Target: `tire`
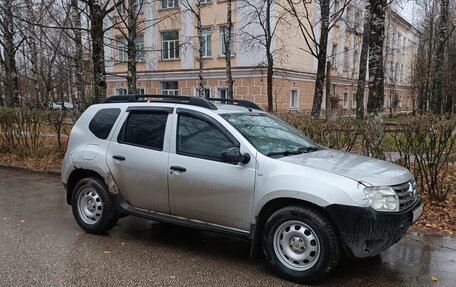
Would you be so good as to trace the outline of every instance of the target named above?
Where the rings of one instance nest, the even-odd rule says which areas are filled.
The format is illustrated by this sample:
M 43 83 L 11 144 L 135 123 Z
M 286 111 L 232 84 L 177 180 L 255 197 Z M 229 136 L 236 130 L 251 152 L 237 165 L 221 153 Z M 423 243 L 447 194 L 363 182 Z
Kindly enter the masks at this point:
M 118 223 L 119 215 L 115 209 L 112 198 L 104 182 L 97 178 L 92 177 L 80 180 L 76 185 L 72 195 L 72 210 L 76 221 L 81 228 L 88 233 L 93 234 L 101 234 L 106 232 L 112 228 Z
M 267 261 L 278 274 L 282 277 L 289 280 L 301 283 L 312 283 L 322 279 L 334 270 L 338 263 L 341 253 L 340 243 L 337 233 L 331 224 L 321 213 L 314 209 L 296 206 L 291 206 L 280 209 L 271 215 L 265 224 L 263 238 L 263 248 Z

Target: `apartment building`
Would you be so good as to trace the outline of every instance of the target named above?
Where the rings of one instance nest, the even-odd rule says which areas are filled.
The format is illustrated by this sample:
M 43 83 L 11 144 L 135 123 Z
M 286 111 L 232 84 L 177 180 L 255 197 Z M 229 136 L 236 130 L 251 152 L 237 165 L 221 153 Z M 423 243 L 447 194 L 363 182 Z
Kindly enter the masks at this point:
M 202 0 L 201 17 L 203 32 L 204 93 L 200 94 L 198 78 L 199 57 L 196 17 L 187 7 L 195 7 L 194 0 L 158 0 L 150 2 L 146 0 L 130 0 L 137 2 L 141 29 L 141 33 L 136 37 L 138 85 L 139 93 L 154 94 L 188 95 L 225 98 L 227 89 L 224 37 L 226 36 L 226 18 L 227 2 L 223 0 Z M 283 11 L 278 4 L 274 9 L 272 25 L 276 32 L 272 45 L 275 49 L 274 78 L 273 90 L 274 110 L 308 112 L 312 105 L 317 67 L 317 61 L 310 53 L 297 26 L 290 21 L 280 21 Z M 364 10 L 362 0 L 352 1 L 330 33 L 328 45 L 328 59 L 331 63 L 331 97 L 334 109 L 341 115 L 355 115 L 356 103 L 354 99 L 358 76 L 359 57 L 361 49 L 361 41 L 356 24 L 362 22 Z M 231 61 L 234 84 L 234 98 L 253 101 L 263 107 L 267 107 L 266 62 L 265 48 L 259 43 L 252 42 L 253 35 L 261 39 L 262 27 L 252 17 L 253 11 L 242 5 L 242 1 L 233 1 L 233 24 L 231 54 Z M 387 19 L 387 32 L 385 48 L 385 72 L 386 80 L 385 103 L 385 113 L 401 113 L 412 109 L 413 101 L 408 83 L 411 78 L 412 61 L 417 47 L 419 32 L 395 12 L 389 11 Z M 108 76 L 107 95 L 116 95 L 128 93 L 125 76 L 127 68 L 124 36 L 117 30 L 113 29 L 105 49 Z M 337 11 L 342 3 L 335 1 L 332 5 L 332 10 Z M 315 6 L 310 6 L 312 16 L 319 14 Z M 319 31 L 318 19 L 310 19 L 315 22 L 315 31 Z M 324 98 L 322 106 L 323 113 L 326 107 Z

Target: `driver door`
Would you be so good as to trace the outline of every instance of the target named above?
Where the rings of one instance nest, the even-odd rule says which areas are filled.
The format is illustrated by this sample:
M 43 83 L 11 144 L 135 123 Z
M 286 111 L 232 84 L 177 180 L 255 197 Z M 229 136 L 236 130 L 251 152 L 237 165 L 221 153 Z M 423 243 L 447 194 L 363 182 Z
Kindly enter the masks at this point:
M 169 161 L 169 192 L 171 213 L 174 215 L 233 228 L 246 231 L 250 229 L 251 210 L 254 190 L 255 168 L 255 161 L 253 157 L 248 164 L 233 164 L 221 162 L 220 158 L 223 151 L 236 146 L 241 148 L 241 152 L 246 152 L 237 140 L 218 122 L 204 114 L 192 111 L 180 110 L 178 114 L 177 125 L 175 129 L 175 153 L 170 152 Z

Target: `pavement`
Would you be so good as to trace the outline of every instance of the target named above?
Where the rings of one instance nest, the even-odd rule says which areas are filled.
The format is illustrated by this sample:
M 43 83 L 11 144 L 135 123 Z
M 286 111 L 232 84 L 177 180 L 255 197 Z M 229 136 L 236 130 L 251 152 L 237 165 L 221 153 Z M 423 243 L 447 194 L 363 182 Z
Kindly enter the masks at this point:
M 50 174 L 41 174 L 0 167 L 0 286 L 218 286 L 299 286 L 294 283 L 279 278 L 270 270 L 263 257 L 249 258 L 250 242 L 237 238 L 164 224 L 129 216 L 121 219 L 118 225 L 105 235 L 90 235 L 83 232 L 73 219 L 70 206 L 66 204 L 65 193 L 58 176 Z M 444 237 L 409 234 L 388 250 L 373 258 L 361 260 L 344 260 L 332 275 L 325 281 L 313 286 L 445 286 L 456 287 L 456 240 Z

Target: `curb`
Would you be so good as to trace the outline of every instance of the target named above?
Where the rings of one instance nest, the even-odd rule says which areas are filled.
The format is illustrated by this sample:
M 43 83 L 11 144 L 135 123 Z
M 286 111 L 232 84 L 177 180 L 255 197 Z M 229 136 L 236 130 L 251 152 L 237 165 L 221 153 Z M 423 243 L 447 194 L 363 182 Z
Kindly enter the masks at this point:
M 0 168 L 11 169 L 20 171 L 24 171 L 36 173 L 46 174 L 60 176 L 61 173 L 60 170 L 56 169 L 40 169 L 28 168 L 14 165 L 3 163 L 0 162 Z

